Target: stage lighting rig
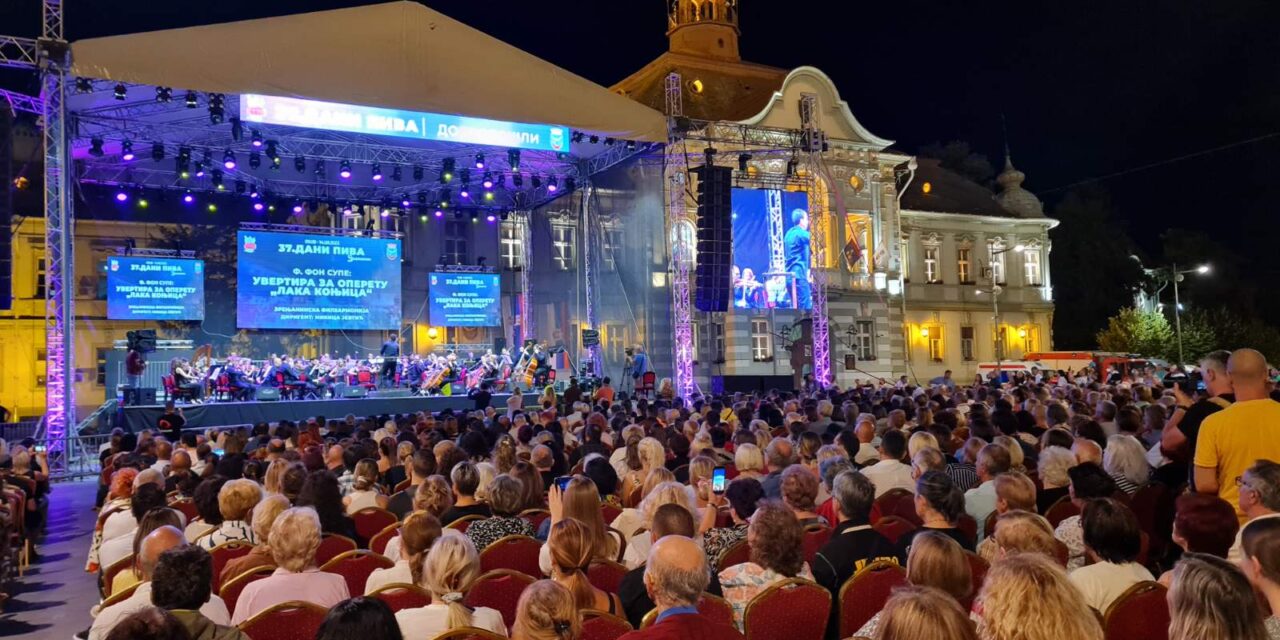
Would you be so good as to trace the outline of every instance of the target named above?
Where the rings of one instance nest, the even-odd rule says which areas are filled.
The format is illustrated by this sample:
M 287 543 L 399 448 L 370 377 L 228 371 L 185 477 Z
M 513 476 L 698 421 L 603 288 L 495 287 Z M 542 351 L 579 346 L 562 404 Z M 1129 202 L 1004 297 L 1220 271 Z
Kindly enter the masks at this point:
M 412 174 L 414 182 L 421 182 L 424 178 L 424 170 L 422 166 L 418 165 L 414 165 L 412 169 Z
M 625 144 L 627 152 L 632 152 L 636 151 L 637 147 L 637 143 L 633 140 L 627 140 Z
M 421 206 L 426 206 L 428 201 L 428 197 L 427 193 L 423 191 L 419 191 L 416 195 L 417 202 Z
M 343 160 L 340 165 L 340 169 L 339 174 L 341 178 L 345 179 L 349 179 L 352 175 L 351 166 L 349 162 L 345 160 Z
M 381 169 L 380 164 L 375 162 L 372 166 L 371 171 L 371 177 L 373 181 L 378 182 L 383 179 L 383 174 Z
M 103 139 L 95 136 L 91 138 L 90 145 L 88 152 L 91 156 L 98 157 L 102 157 L 104 153 L 103 147 L 104 143 Z
M 246 185 L 245 181 L 241 179 L 234 180 L 234 188 L 236 193 L 243 195 L 246 191 Z
M 742 153 L 738 155 L 738 167 L 740 172 L 746 172 L 748 168 L 748 164 L 752 158 L 752 155 L 748 153 Z
M 306 160 L 304 156 L 296 156 L 294 162 L 295 170 L 299 173 L 305 172 L 306 168 Z
M 262 147 L 264 143 L 263 137 L 259 131 L 255 129 L 251 129 L 251 145 L 256 148 Z
M 124 101 L 127 97 L 127 87 L 122 83 L 117 83 L 114 87 L 113 94 L 115 99 L 119 101 Z
M 261 155 L 255 151 L 250 153 L 249 158 L 249 165 L 251 169 L 256 169 L 260 168 L 261 164 Z
M 223 165 L 225 169 L 232 170 L 236 168 L 237 164 L 234 153 L 229 148 L 224 152 L 223 161 Z
M 83 94 L 92 92 L 94 88 L 93 81 L 87 78 L 76 78 L 75 85 L 76 92 Z
M 171 103 L 173 90 L 169 87 L 159 86 L 155 89 L 157 103 Z
M 192 91 L 188 91 L 185 95 L 185 104 L 186 108 L 190 109 L 194 109 L 198 107 L 198 97 L 196 93 Z
M 165 148 L 163 143 L 155 142 L 152 146 L 151 155 L 152 159 L 157 162 L 162 161 L 165 156 Z
M 486 172 L 483 178 L 482 186 L 486 189 L 492 189 L 494 185 L 494 181 L 493 176 L 491 172 Z
M 524 179 L 522 174 L 517 172 L 512 175 L 512 180 L 515 187 L 520 188 L 523 186 Z
M 224 112 L 225 99 L 222 93 L 211 93 L 208 98 L 208 111 L 211 124 L 217 125 L 224 122 L 225 110 Z
M 243 137 L 243 125 L 241 119 L 238 117 L 234 116 L 230 118 L 231 128 L 231 134 L 234 142 L 240 142 Z
M 133 151 L 133 143 L 129 140 L 122 141 L 121 150 L 121 159 L 125 161 L 132 161 L 136 157 Z
M 475 168 L 480 169 L 484 169 L 486 165 L 485 162 L 485 157 L 483 153 L 477 153 L 475 157 Z
M 584 133 L 580 131 L 573 131 L 571 135 L 571 141 L 574 143 L 581 143 L 584 138 Z
M 786 175 L 789 177 L 795 177 L 798 172 L 798 167 L 799 161 L 797 156 L 793 155 L 788 161 L 786 165 Z
M 184 193 L 182 200 L 184 204 L 192 204 L 196 198 L 193 193 L 190 189 L 186 189 Z
M 547 191 L 550 193 L 555 193 L 558 191 L 557 178 L 553 175 L 548 177 L 547 184 Z
M 507 151 L 509 167 L 512 172 L 517 172 L 520 170 L 521 152 L 519 149 L 511 149 Z
M 541 188 L 542 184 L 542 179 L 536 174 L 531 176 L 531 184 L 534 190 Z
M 572 177 L 567 177 L 565 181 L 565 187 L 568 192 L 573 192 L 576 188 L 576 179 Z
M 442 163 L 442 167 L 440 175 L 440 182 L 443 184 L 449 184 L 453 179 L 456 166 L 456 161 L 452 158 L 445 158 Z
M 392 180 L 396 182 L 402 182 L 402 169 L 400 165 L 395 165 L 392 170 L 391 175 Z
M 210 183 L 216 190 L 221 191 L 225 188 L 223 180 L 223 171 L 215 168 L 210 175 Z

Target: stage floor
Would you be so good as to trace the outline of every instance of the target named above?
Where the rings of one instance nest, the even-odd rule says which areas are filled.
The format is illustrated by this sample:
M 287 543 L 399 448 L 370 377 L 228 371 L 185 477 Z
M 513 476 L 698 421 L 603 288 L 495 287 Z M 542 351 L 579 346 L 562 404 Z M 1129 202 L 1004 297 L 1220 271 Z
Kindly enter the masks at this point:
M 276 401 L 223 402 L 199 404 L 179 405 L 189 427 L 212 427 L 255 424 L 261 422 L 274 423 L 284 419 L 299 422 L 317 416 L 338 420 L 350 413 L 359 417 L 389 414 L 407 414 L 423 411 L 437 413 L 451 408 L 454 412 L 476 410 L 475 401 L 465 396 L 435 396 L 379 397 L 373 396 L 364 398 Z M 163 405 L 124 406 L 122 410 L 125 427 L 134 432 L 148 428 L 154 428 L 164 409 Z M 494 394 L 490 405 L 504 411 L 510 394 Z M 523 406 L 531 406 L 537 403 L 538 394 L 525 394 Z

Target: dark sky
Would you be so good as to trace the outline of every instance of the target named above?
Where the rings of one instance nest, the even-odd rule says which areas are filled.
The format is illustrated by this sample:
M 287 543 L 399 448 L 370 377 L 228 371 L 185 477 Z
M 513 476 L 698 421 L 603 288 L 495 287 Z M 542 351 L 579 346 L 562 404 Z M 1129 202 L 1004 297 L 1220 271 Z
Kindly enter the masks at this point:
M 1135 241 L 1154 251 L 1158 234 L 1169 226 L 1200 228 L 1228 246 L 1242 245 L 1266 256 L 1274 244 L 1273 211 L 1280 199 L 1280 47 L 1280 2 L 1273 0 L 1089 0 L 1070 2 L 900 0 L 885 2 L 742 0 L 743 57 L 782 68 L 811 64 L 830 74 L 862 124 L 909 152 L 934 141 L 965 140 L 997 162 L 1002 154 L 1001 113 L 1005 114 L 1016 164 L 1029 175 L 1027 185 L 1051 205 L 1066 185 L 1270 134 L 1270 138 L 1102 181 Z M 650 0 L 512 2 L 508 1 L 426 0 L 431 7 L 602 84 L 611 85 L 665 50 L 664 1 Z M 178 1 L 68 0 L 68 38 L 73 39 L 367 4 L 358 0 Z M 39 26 L 39 1 L 7 0 L 0 2 L 0 30 L 30 36 Z M 356 42 L 297 43 L 301 46 L 360 46 Z

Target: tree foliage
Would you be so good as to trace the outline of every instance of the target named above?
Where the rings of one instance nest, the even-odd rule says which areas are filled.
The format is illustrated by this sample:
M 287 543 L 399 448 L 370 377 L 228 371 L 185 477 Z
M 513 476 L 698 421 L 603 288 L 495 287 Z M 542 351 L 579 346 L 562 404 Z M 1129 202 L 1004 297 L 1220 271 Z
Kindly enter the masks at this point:
M 979 184 L 988 185 L 992 179 L 995 173 L 993 165 L 985 155 L 974 152 L 968 143 L 960 141 L 952 141 L 945 144 L 935 143 L 924 146 L 919 151 L 920 156 L 939 160 L 942 167 L 955 172 Z
M 1167 320 L 1161 313 L 1144 311 L 1128 306 L 1109 319 L 1107 328 L 1099 332 L 1096 337 L 1099 348 L 1105 351 L 1130 352 L 1148 356 L 1162 357 L 1167 354 L 1170 343 L 1174 343 L 1174 333 Z

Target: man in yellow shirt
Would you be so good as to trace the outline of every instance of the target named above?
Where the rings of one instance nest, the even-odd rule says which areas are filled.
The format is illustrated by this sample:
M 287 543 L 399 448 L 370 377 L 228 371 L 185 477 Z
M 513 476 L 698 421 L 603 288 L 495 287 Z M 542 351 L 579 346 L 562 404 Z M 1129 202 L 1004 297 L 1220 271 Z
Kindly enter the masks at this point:
M 1239 487 L 1236 482 L 1252 464 L 1261 459 L 1280 461 L 1280 403 L 1270 399 L 1267 387 L 1267 364 L 1264 356 L 1254 349 L 1241 349 L 1232 353 L 1226 368 L 1237 398 L 1234 404 L 1204 419 L 1194 455 L 1194 479 L 1197 492 L 1217 495 L 1233 505 L 1242 524 L 1248 519 L 1239 506 Z

